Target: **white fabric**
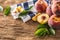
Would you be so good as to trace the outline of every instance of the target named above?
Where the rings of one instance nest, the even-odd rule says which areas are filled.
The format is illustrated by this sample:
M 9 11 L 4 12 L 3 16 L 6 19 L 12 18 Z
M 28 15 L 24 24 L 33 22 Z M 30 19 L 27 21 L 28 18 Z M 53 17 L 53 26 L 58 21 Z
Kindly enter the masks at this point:
M 26 22 L 32 18 L 28 15 L 23 15 L 25 16 L 20 16 L 20 18 L 24 21 L 22 22 Z

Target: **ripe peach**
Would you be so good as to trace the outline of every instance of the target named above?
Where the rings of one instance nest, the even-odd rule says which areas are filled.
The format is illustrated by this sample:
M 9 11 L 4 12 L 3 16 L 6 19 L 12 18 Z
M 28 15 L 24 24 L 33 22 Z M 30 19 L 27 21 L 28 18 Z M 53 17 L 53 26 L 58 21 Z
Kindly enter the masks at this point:
M 45 12 L 48 5 L 46 2 L 47 1 L 42 0 L 38 0 L 35 4 L 36 10 L 39 12 Z
M 37 21 L 41 24 L 43 24 L 47 23 L 49 19 L 49 15 L 47 14 L 42 14 L 37 17 Z
M 52 11 L 51 10 L 51 6 L 48 6 L 46 10 L 46 12 L 49 16 L 53 15 Z
M 60 16 L 52 15 L 48 21 L 48 25 L 51 27 L 56 28 L 54 29 L 59 29 L 60 27 Z
M 56 0 L 58 1 L 54 1 L 54 3 L 53 3 L 51 8 L 53 13 L 53 14 L 58 15 L 60 15 L 60 1 Z

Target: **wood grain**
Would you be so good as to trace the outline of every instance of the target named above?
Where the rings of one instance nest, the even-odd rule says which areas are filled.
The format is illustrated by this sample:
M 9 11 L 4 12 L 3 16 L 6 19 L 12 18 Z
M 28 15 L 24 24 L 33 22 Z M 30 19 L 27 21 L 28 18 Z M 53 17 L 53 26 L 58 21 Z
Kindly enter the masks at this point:
M 60 40 L 60 30 L 56 30 L 56 35 L 54 36 L 49 36 L 43 37 L 37 38 L 39 37 L 34 36 L 34 33 L 37 27 L 38 23 L 36 22 L 34 22 L 31 20 L 26 23 L 23 23 L 22 20 L 18 19 L 20 20 L 14 20 L 11 15 L 7 16 L 4 16 L 2 11 L 0 14 L 0 40 Z M 18 1 L 16 2 L 17 1 L 13 0 L 13 4 L 14 4 L 19 2 L 20 3 L 26 1 L 26 0 L 18 0 Z M 4 2 L 6 1 L 0 0 L 0 5 L 2 5 L 4 7 L 8 4 L 4 5 Z M 12 5 L 12 4 L 8 3 L 11 5 Z

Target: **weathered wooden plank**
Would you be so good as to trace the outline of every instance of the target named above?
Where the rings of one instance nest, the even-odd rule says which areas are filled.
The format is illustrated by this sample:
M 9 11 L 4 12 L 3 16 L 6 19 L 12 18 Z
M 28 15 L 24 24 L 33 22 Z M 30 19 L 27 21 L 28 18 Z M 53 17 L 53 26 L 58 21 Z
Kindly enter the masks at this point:
M 33 34 L 37 27 L 38 23 L 36 22 L 34 22 L 31 20 L 26 23 L 23 23 L 22 20 L 14 20 L 11 15 L 5 17 L 2 12 L 1 14 L 0 12 L 0 40 L 60 40 L 60 30 L 58 30 L 56 31 L 56 35 L 55 36 L 51 36 L 41 37 L 39 38 L 34 36 L 34 34 Z M 3 5 L 5 1 L 3 2 L 4 1 L 1 2 L 0 0 L 0 4 L 3 6 L 5 6 L 7 5 Z M 23 0 L 18 0 L 19 2 L 23 2 Z M 14 1 L 13 5 L 15 3 L 18 3 Z M 24 1 L 25 1 L 26 0 L 24 0 Z

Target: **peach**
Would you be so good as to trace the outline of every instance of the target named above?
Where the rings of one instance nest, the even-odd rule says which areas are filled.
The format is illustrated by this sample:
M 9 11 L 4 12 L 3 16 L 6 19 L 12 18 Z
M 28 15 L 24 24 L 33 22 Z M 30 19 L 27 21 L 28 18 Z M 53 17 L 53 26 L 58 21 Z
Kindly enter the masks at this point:
M 48 21 L 48 25 L 51 27 L 56 28 L 54 29 L 59 29 L 60 27 L 60 16 L 52 15 Z
M 54 15 L 53 14 L 51 10 L 51 6 L 48 6 L 46 10 L 46 13 L 50 16 Z
M 58 1 L 54 1 L 54 3 L 53 3 L 51 8 L 53 13 L 53 14 L 58 15 L 60 15 L 60 1 L 56 0 Z
M 52 0 L 53 3 L 56 2 L 60 1 L 60 0 Z
M 33 21 L 37 21 L 37 16 L 41 15 L 41 13 L 38 13 L 33 17 L 32 18 Z
M 49 15 L 44 13 L 45 14 L 42 14 L 37 17 L 37 21 L 41 24 L 43 24 L 47 23 L 49 19 Z
M 46 2 L 47 1 L 42 0 L 38 0 L 35 4 L 36 10 L 39 12 L 45 12 L 48 5 Z

